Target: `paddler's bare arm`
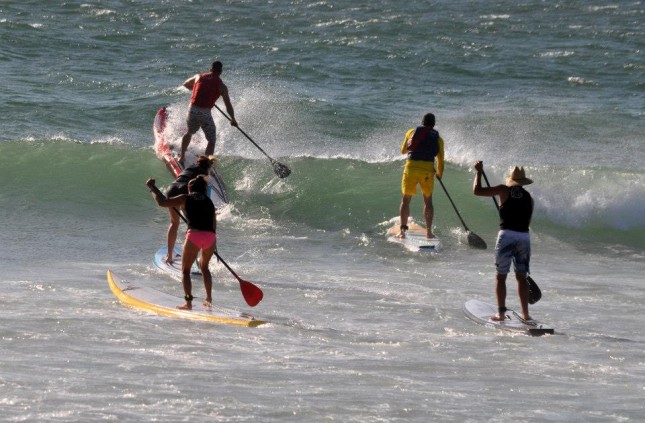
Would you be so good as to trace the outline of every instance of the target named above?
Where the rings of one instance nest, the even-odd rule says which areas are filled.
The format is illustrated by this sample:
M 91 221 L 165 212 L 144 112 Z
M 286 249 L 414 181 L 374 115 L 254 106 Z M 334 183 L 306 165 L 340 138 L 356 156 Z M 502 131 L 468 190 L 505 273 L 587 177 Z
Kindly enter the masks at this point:
M 180 195 L 175 197 L 169 198 L 164 198 L 160 195 L 158 190 L 155 185 L 155 180 L 151 178 L 146 181 L 146 185 L 150 190 L 153 197 L 159 206 L 169 208 L 174 207 L 176 208 L 184 206 L 185 202 L 185 195 Z
M 473 194 L 479 196 L 483 196 L 492 197 L 496 195 L 500 197 L 500 204 L 504 203 L 508 197 L 509 193 L 509 188 L 505 185 L 500 185 L 488 187 L 481 187 L 481 178 L 483 170 L 483 161 L 476 161 L 475 166 L 476 174 L 473 183 Z
M 192 77 L 188 79 L 183 83 L 183 87 L 184 87 L 189 90 L 192 90 L 196 81 L 198 80 L 199 76 L 199 74 L 197 74 Z
M 438 138 L 439 150 L 437 156 L 435 157 L 436 169 L 436 176 L 438 179 L 442 179 L 442 177 L 444 169 L 444 160 L 445 156 L 444 147 L 444 140 L 440 137 Z
M 226 85 L 222 82 L 220 89 L 221 96 L 225 104 L 230 120 L 231 125 L 237 127 L 238 125 L 234 115 L 234 111 L 229 95 Z

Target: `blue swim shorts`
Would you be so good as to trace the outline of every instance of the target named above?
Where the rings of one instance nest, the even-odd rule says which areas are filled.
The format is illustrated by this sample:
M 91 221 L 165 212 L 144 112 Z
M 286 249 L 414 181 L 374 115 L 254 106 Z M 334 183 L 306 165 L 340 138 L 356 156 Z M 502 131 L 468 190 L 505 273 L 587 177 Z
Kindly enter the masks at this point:
M 510 230 L 500 230 L 497 239 L 495 247 L 495 263 L 498 274 L 503 275 L 508 274 L 512 262 L 514 266 L 515 273 L 526 275 L 529 271 L 529 267 L 531 251 L 530 242 L 530 237 L 528 232 L 518 232 Z

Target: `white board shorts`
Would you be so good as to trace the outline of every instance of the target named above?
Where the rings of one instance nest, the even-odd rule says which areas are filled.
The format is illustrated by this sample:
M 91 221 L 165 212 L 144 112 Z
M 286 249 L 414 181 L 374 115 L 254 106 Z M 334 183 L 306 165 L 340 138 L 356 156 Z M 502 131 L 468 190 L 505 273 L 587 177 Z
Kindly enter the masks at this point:
M 191 135 L 197 132 L 201 128 L 209 144 L 215 144 L 216 138 L 216 127 L 212 116 L 211 109 L 194 106 L 191 106 L 188 112 L 186 123 L 187 122 L 188 131 Z

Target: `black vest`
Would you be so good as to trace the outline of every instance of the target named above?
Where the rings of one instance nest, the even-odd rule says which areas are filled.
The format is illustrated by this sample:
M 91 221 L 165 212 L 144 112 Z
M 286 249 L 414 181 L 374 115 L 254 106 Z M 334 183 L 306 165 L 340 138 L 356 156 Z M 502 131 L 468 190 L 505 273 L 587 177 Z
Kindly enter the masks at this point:
M 412 160 L 433 161 L 435 157 L 439 152 L 439 132 L 429 127 L 421 126 L 416 128 L 407 144 L 408 154 L 408 158 Z

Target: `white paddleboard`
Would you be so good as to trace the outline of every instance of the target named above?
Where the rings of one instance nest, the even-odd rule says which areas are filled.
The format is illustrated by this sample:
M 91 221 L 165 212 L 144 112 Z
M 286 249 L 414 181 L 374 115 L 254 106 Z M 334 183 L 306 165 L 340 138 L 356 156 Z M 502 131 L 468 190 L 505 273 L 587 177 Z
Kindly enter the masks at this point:
M 498 313 L 498 306 L 475 299 L 471 299 L 464 304 L 464 312 L 466 316 L 476 322 L 485 326 L 502 330 L 525 333 L 526 334 L 537 336 L 554 333 L 554 329 L 534 320 L 526 322 L 521 319 L 521 315 L 512 310 L 508 309 L 505 314 L 506 319 L 503 321 L 495 321 L 490 318 Z
M 213 305 L 209 307 L 204 306 L 201 300 L 195 297 L 192 310 L 180 310 L 175 307 L 185 304 L 183 299 L 151 288 L 133 284 L 121 280 L 108 270 L 107 275 L 108 283 L 112 291 L 121 303 L 129 307 L 166 316 L 185 319 L 198 320 L 249 327 L 255 327 L 266 323 L 265 321 L 259 320 L 246 313 Z
M 154 265 L 160 270 L 168 274 L 181 281 L 182 276 L 181 265 L 181 260 L 182 250 L 177 244 L 174 248 L 174 263 L 167 263 L 165 259 L 167 254 L 167 246 L 161 247 L 156 253 L 153 260 Z M 202 275 L 196 263 L 194 263 L 190 272 L 194 275 Z
M 428 239 L 426 236 L 426 228 L 413 222 L 408 222 L 408 231 L 406 231 L 406 238 L 401 238 L 397 237 L 400 231 L 400 226 L 398 223 L 391 227 L 387 232 L 387 240 L 391 242 L 397 243 L 403 246 L 410 251 L 428 253 L 437 253 L 440 251 L 441 245 L 440 239 L 436 237 Z
M 184 168 L 177 160 L 180 146 L 179 144 L 175 145 L 165 134 L 169 115 L 166 107 L 162 107 L 156 114 L 153 124 L 153 131 L 155 139 L 154 145 L 157 156 L 165 162 L 173 177 L 177 177 Z M 209 196 L 217 208 L 229 203 L 229 199 L 223 179 L 217 168 L 216 162 L 210 169 L 208 177 L 209 191 Z M 196 161 L 198 155 L 190 146 L 186 152 L 184 164 L 190 165 Z

